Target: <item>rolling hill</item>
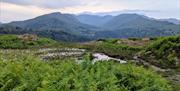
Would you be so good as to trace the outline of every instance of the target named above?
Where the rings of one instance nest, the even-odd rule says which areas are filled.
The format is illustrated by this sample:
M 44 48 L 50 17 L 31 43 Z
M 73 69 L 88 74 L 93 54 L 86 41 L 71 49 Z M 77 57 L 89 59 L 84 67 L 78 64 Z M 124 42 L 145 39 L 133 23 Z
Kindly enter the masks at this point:
M 84 24 L 80 22 L 76 19 L 74 15 L 67 14 L 63 14 L 57 12 L 53 13 L 44 15 L 31 19 L 23 21 L 17 21 L 6 24 L 3 24 L 0 29 L 1 29 L 0 32 L 2 34 L 16 34 L 17 31 L 17 34 L 22 33 L 31 33 L 36 34 L 40 36 L 51 38 L 55 40 L 69 41 L 69 42 L 73 41 L 77 42 L 76 41 L 82 42 L 80 41 L 85 41 L 89 40 L 89 36 L 90 38 L 94 33 L 95 29 L 98 29 L 95 27 L 90 25 Z
M 74 15 L 68 14 L 62 14 L 58 12 L 54 12 L 56 13 L 52 13 L 40 16 L 33 19 L 22 21 L 18 21 L 10 23 L 9 24 L 11 25 L 20 27 L 25 28 L 31 29 L 46 30 L 61 30 L 75 34 L 81 34 L 85 35 L 86 33 L 90 34 L 96 27 L 85 24 L 82 23 L 78 21 Z M 91 31 L 88 30 L 93 30 Z
M 104 28 L 110 30 L 108 31 L 102 31 L 96 34 L 99 36 L 99 35 L 103 35 L 105 37 L 125 38 L 130 37 L 147 37 L 162 36 L 166 36 L 171 35 L 180 34 L 180 25 L 175 25 L 175 24 L 164 21 L 159 21 L 152 19 L 151 19 L 148 17 L 136 14 L 123 14 L 116 16 L 103 25 L 101 26 Z
M 46 14 L 35 18 L 23 21 L 17 21 L 6 24 L 1 25 L 0 29 L 0 33 L 3 34 L 20 34 L 29 33 L 36 34 L 40 36 L 51 38 L 55 40 L 59 40 L 73 42 L 71 41 L 80 42 L 87 41 L 102 38 L 119 38 L 140 37 L 147 37 L 162 36 L 166 36 L 180 34 L 180 25 L 178 25 L 165 21 L 161 21 L 154 19 L 149 18 L 149 17 L 136 14 L 123 14 L 116 16 L 107 16 L 87 15 L 88 14 L 82 15 L 64 14 L 57 12 L 54 13 Z

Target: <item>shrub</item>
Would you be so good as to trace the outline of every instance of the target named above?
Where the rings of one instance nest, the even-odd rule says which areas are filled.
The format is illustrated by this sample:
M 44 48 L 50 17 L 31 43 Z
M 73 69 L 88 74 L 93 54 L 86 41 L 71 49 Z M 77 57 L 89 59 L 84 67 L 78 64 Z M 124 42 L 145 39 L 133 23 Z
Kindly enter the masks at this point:
M 143 40 L 140 38 L 127 38 L 130 40 L 136 41 L 137 40 Z
M 98 43 L 87 45 L 86 45 L 80 48 L 84 48 L 94 52 L 97 52 L 104 53 L 110 56 L 114 57 L 118 57 L 124 59 L 132 59 L 135 54 L 141 50 L 141 47 L 135 47 L 124 45 L 119 44 L 115 44 L 107 42 L 101 42 L 103 43 Z
M 147 70 L 141 67 L 138 67 L 134 65 L 130 64 L 120 64 L 112 62 L 98 62 L 94 64 L 92 64 L 90 60 L 83 60 L 85 61 L 79 64 L 72 60 L 56 60 L 48 62 L 44 62 L 36 58 L 28 56 L 23 56 L 22 58 L 16 59 L 9 59 L 8 61 L 4 61 L 1 57 L 0 64 L 0 90 L 3 91 L 37 91 L 35 90 L 42 91 L 172 91 L 171 87 L 165 79 L 158 75 L 154 72 L 150 70 Z
M 180 63 L 179 61 L 180 59 L 180 36 L 171 36 L 169 37 L 163 37 L 159 38 L 146 48 L 144 52 L 142 52 L 142 57 L 144 56 L 145 58 L 149 58 L 154 60 L 156 61 L 149 61 L 152 63 L 158 66 L 165 68 L 167 67 L 174 68 L 179 66 L 180 65 L 176 63 Z M 153 57 L 155 58 L 150 58 Z
M 0 35 L 0 48 L 8 49 L 9 48 L 13 49 L 26 48 L 36 47 L 48 45 L 52 45 L 56 42 L 52 40 L 51 39 L 43 38 L 39 38 L 36 40 L 32 40 L 32 41 L 25 39 L 21 39 L 23 38 L 18 37 L 18 35 Z

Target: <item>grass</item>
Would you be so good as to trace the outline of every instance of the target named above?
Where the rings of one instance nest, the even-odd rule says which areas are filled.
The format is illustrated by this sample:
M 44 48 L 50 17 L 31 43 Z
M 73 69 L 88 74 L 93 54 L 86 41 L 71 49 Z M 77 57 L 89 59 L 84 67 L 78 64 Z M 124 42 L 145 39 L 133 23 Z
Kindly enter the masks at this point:
M 80 44 L 76 47 L 81 48 L 83 48 L 89 50 L 91 52 L 96 52 L 103 53 L 112 57 L 114 57 L 124 59 L 132 59 L 135 54 L 139 52 L 142 48 L 143 47 L 137 46 L 130 46 L 123 44 L 117 44 L 117 41 L 120 41 L 117 39 L 101 39 L 99 40 L 85 44 Z
M 23 38 L 18 37 L 21 35 L 0 35 L 0 48 L 7 49 L 22 49 L 35 47 L 46 46 L 52 45 L 56 43 L 55 41 L 50 39 L 44 38 L 39 38 L 39 36 L 36 40 L 26 39 L 22 37 Z

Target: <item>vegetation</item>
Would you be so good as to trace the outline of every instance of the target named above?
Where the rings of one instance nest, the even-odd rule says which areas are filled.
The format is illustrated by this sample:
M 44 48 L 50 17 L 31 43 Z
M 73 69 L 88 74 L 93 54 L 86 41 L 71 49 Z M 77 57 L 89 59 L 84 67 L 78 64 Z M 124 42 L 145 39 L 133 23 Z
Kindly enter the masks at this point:
M 163 37 L 159 38 L 150 45 L 147 47 L 146 48 L 141 54 L 143 58 L 147 58 L 145 59 L 147 60 L 151 63 L 160 67 L 165 68 L 169 67 L 172 68 L 180 67 L 179 62 L 180 64 L 180 36 L 172 36 L 168 37 Z
M 77 42 L 89 41 L 90 39 L 86 37 L 78 35 L 79 34 L 75 34 L 71 32 L 65 31 L 62 29 L 55 30 L 53 29 L 34 29 L 24 28 L 16 26 L 9 25 L 5 24 L 4 24 L 0 26 L 0 34 L 19 34 L 17 35 L 22 34 L 33 34 L 44 37 L 54 39 L 52 40 L 62 41 L 71 42 L 75 42 L 79 41 Z
M 37 91 L 35 90 L 42 91 L 72 91 L 70 90 L 77 91 L 125 91 L 174 91 L 172 90 L 178 91 L 179 87 L 179 62 L 180 54 L 179 56 L 180 46 L 180 36 L 175 36 L 144 39 L 135 38 L 125 39 L 99 39 L 99 40 L 86 43 L 68 43 L 62 42 L 58 43 L 50 39 L 44 38 L 40 38 L 35 35 L 25 34 L 27 35 L 0 35 L 0 91 Z M 106 61 L 100 62 L 92 63 L 92 56 L 90 55 L 81 56 L 80 59 L 76 60 L 71 57 L 59 59 L 49 59 L 44 61 L 41 55 L 37 56 L 39 51 L 42 51 L 45 55 L 50 56 L 55 55 L 61 52 L 63 48 L 68 48 L 80 48 L 85 49 L 84 53 L 91 52 L 89 53 L 95 52 L 104 53 L 111 57 L 114 57 L 126 60 L 131 60 L 135 56 L 139 55 L 143 60 L 157 67 L 166 68 L 177 68 L 175 69 L 170 69 L 170 71 L 166 71 L 163 73 L 159 74 L 149 69 L 145 69 L 134 64 L 133 63 L 121 64 L 114 62 L 104 62 Z M 168 80 L 173 84 L 173 90 L 169 83 Z M 161 76 L 159 75 L 165 76 L 167 80 Z M 46 53 L 42 50 L 47 50 L 47 53 Z M 54 52 L 49 49 L 52 49 L 56 52 Z M 59 48 L 60 46 L 60 50 L 56 50 Z
M 3 91 L 73 91 L 128 91 L 172 91 L 171 87 L 165 79 L 158 75 L 154 72 L 150 70 L 147 70 L 141 67 L 138 67 L 134 65 L 130 64 L 121 64 L 110 62 L 98 62 L 94 64 L 92 64 L 88 57 L 85 57 L 83 62 L 81 63 L 77 63 L 71 59 L 67 60 L 54 60 L 47 62 L 45 62 L 39 59 L 32 56 L 28 56 L 24 53 L 16 59 L 17 58 L 13 59 L 11 57 L 13 53 L 7 54 L 10 58 L 11 59 L 6 58 L 6 62 L 4 58 L 5 55 L 1 52 L 0 63 L 0 90 Z
M 50 39 L 44 38 L 40 38 L 34 35 L 18 35 L 20 36 L 16 35 L 0 35 L 0 48 L 5 48 L 3 49 L 12 48 L 10 49 L 29 48 L 34 47 L 45 46 L 55 44 L 55 41 L 54 41 Z
M 180 26 L 172 23 L 162 21 L 154 20 L 151 19 L 137 14 L 124 14 L 116 16 L 109 16 L 103 17 L 97 16 L 89 17 L 89 15 L 85 15 L 83 19 L 80 17 L 69 14 L 55 13 L 50 13 L 52 14 L 48 14 L 44 15 L 31 19 L 23 21 L 12 22 L 7 24 L 1 24 L 0 27 L 0 34 L 27 34 L 25 33 L 35 34 L 39 36 L 45 37 L 60 41 L 75 42 L 81 42 L 93 40 L 101 38 L 129 38 L 131 37 L 136 38 L 164 36 L 168 36 L 173 35 L 180 34 Z M 101 22 L 103 22 L 101 24 L 97 24 Z M 93 25 L 88 25 L 88 24 L 92 24 Z
M 130 46 L 123 44 L 118 44 L 117 42 L 121 40 L 115 39 L 100 39 L 92 43 L 79 46 L 79 48 L 84 48 L 89 50 L 93 52 L 97 52 L 106 54 L 112 57 L 115 57 L 123 59 L 132 59 L 135 54 L 139 52 L 142 48 L 143 47 L 137 46 Z

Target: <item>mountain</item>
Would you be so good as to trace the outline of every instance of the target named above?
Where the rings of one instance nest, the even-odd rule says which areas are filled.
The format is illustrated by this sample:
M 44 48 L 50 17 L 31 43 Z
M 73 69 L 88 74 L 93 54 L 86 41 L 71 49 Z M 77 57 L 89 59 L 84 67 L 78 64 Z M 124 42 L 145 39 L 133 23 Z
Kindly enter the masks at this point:
M 14 26 L 7 24 L 2 24 L 4 25 L 0 26 L 0 34 L 19 34 L 17 35 L 22 34 L 33 34 L 44 37 L 50 38 L 58 41 L 62 41 L 75 42 L 81 42 L 90 40 L 89 38 L 82 36 L 78 36 L 74 34 L 66 32 L 67 31 L 57 30 L 43 30 L 31 29 L 27 29 L 16 26 Z
M 82 40 L 87 40 L 94 35 L 94 32 L 99 28 L 90 25 L 84 24 L 80 22 L 79 21 L 74 15 L 70 14 L 62 14 L 58 12 L 54 12 L 56 13 L 52 13 L 44 15 L 31 19 L 23 21 L 18 21 L 12 22 L 6 25 L 16 26 L 25 29 L 30 30 L 36 30 L 36 32 L 40 35 L 42 35 L 46 37 L 53 37 L 53 39 L 60 40 L 65 40 L 69 41 L 70 40 L 74 41 L 77 40 L 77 41 Z M 60 38 L 65 37 L 62 39 Z
M 161 27 L 167 25 L 165 26 L 170 25 L 174 25 L 174 24 L 167 22 L 165 22 L 153 20 L 147 17 L 141 15 L 135 14 L 123 14 L 116 16 L 104 24 L 103 27 L 114 29 L 118 29 L 129 28 L 137 28 L 135 29 L 139 28 L 137 29 L 142 28 L 140 29 L 145 28 L 146 28 L 146 29 L 150 27 L 161 28 Z
M 159 19 L 159 21 L 167 21 L 171 23 L 179 25 L 180 24 L 180 20 L 172 18 L 168 18 L 170 19 Z
M 51 38 L 55 40 L 58 40 L 72 42 L 80 42 L 92 40 L 102 38 L 120 38 L 139 37 L 146 37 L 163 36 L 167 36 L 171 35 L 180 34 L 180 25 L 178 25 L 165 21 L 158 21 L 160 20 L 150 18 L 146 16 L 135 14 L 121 14 L 117 16 L 104 16 L 90 15 L 84 14 L 82 15 L 64 14 L 56 12 L 54 13 L 46 14 L 35 18 L 23 21 L 17 21 L 6 24 L 2 24 L 0 27 L 0 34 L 22 34 L 27 33 L 34 34 L 45 37 Z
M 79 34 L 85 34 L 85 32 L 89 32 L 89 30 L 90 28 L 93 32 L 93 30 L 97 28 L 96 27 L 85 24 L 82 23 L 78 21 L 74 15 L 68 14 L 62 14 L 58 12 L 53 13 L 49 14 L 48 14 L 37 17 L 33 19 L 22 21 L 18 21 L 10 23 L 10 25 L 18 26 L 18 27 L 34 29 L 38 29 L 45 30 L 43 29 L 50 30 L 63 30 L 67 32 Z
M 100 26 L 107 22 L 108 21 L 114 17 L 110 15 L 103 16 L 91 15 L 86 14 L 82 14 L 77 16 L 76 16 L 79 21 L 85 24 L 87 24 L 95 26 Z
M 144 37 L 161 36 L 165 36 L 169 35 L 180 34 L 180 26 L 175 24 L 164 21 L 160 21 L 152 19 L 148 17 L 136 14 L 122 14 L 114 17 L 103 25 L 101 26 L 104 28 L 110 31 L 102 31 L 97 33 L 96 35 L 99 36 L 103 35 L 105 37 L 125 38 L 132 37 Z
M 0 27 L 0 34 L 24 34 L 29 33 L 27 30 L 16 26 L 6 25 L 7 24 L 2 24 Z

